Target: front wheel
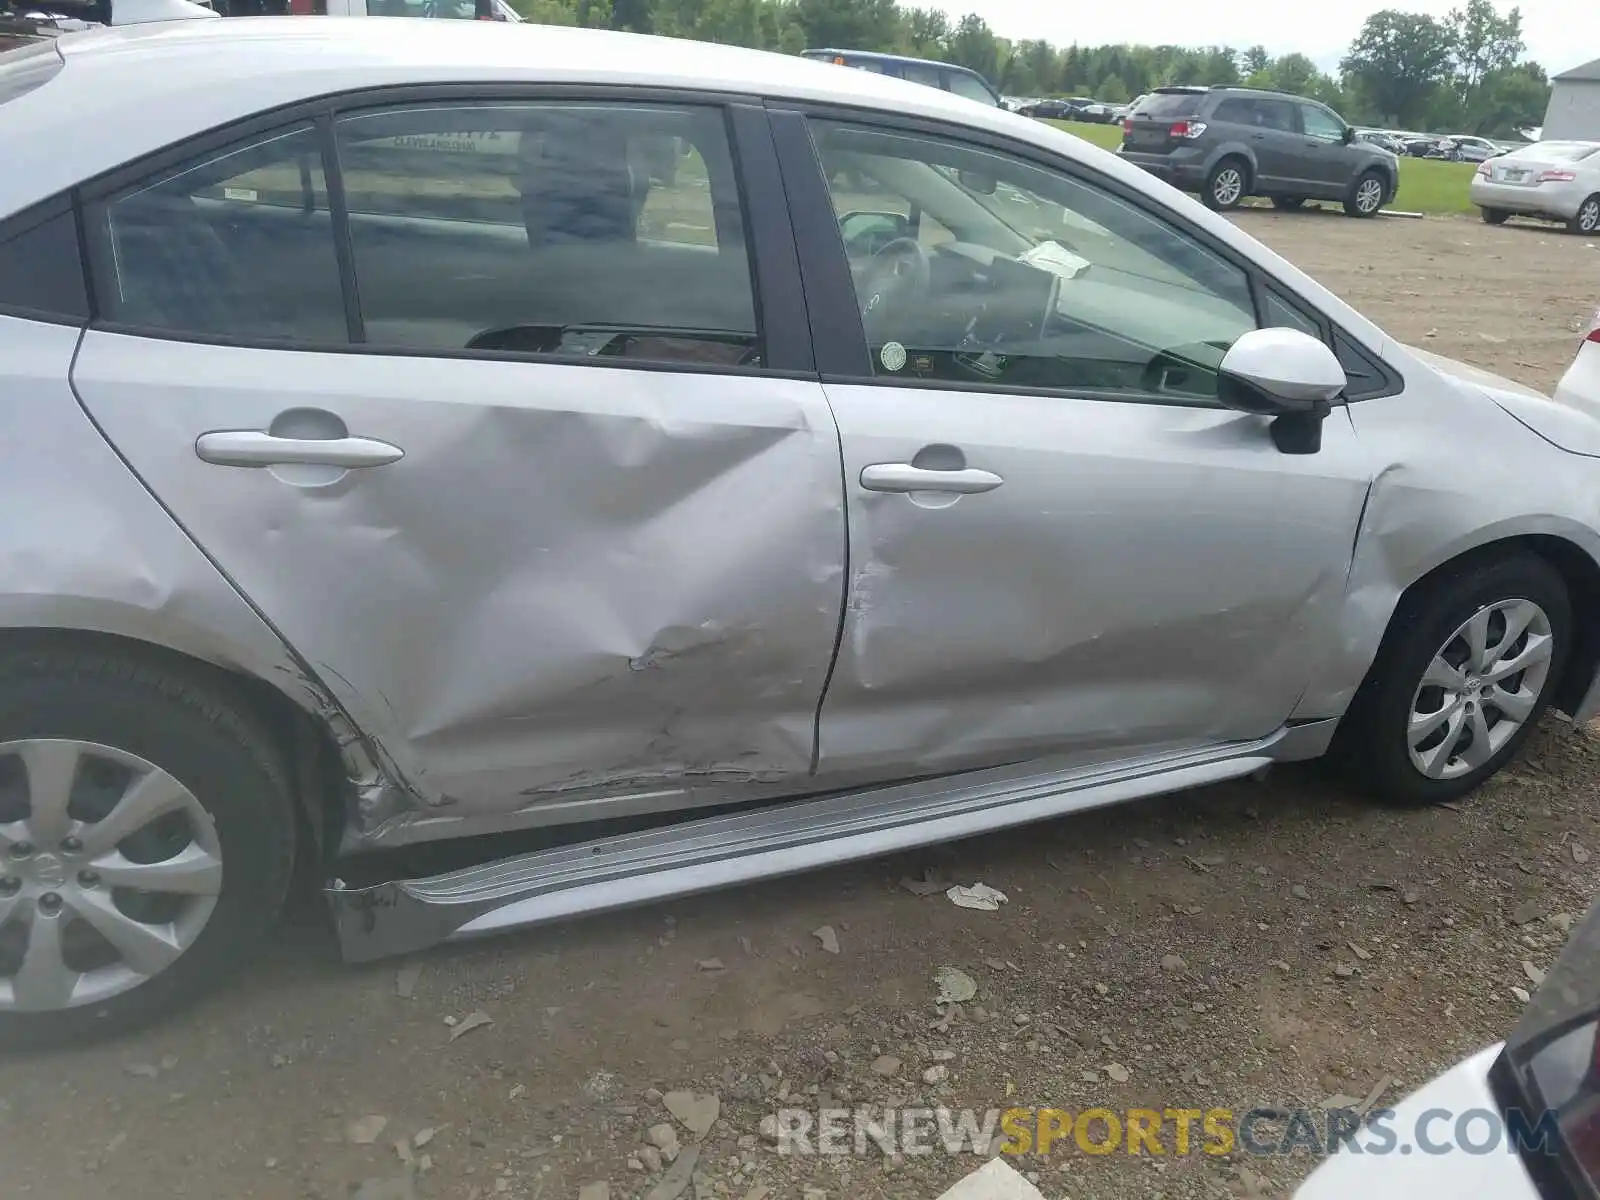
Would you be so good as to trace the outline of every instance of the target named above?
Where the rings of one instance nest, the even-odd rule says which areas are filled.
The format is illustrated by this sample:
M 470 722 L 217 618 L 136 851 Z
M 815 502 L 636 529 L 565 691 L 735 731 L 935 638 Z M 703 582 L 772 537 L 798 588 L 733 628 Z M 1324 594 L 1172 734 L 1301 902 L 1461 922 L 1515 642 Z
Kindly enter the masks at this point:
M 1334 752 L 1355 775 L 1382 799 L 1409 805 L 1433 804 L 1456 798 L 1488 779 L 1515 754 L 1546 708 L 1563 670 L 1571 642 L 1571 607 L 1566 585 L 1552 566 L 1529 554 L 1468 565 L 1403 601 L 1373 667 L 1342 722 Z
M 1227 211 L 1237 208 L 1247 193 L 1246 168 L 1238 159 L 1225 159 L 1212 168 L 1205 181 L 1202 198 L 1207 207 L 1217 211 Z
M 1579 207 L 1576 214 L 1568 222 L 1569 231 L 1582 235 L 1593 235 L 1600 232 L 1600 192 L 1586 198 Z
M 1357 178 L 1352 184 L 1344 203 L 1344 209 L 1348 215 L 1361 218 L 1369 218 L 1375 215 L 1382 206 L 1386 189 L 1384 179 L 1377 171 L 1368 171 Z
M 145 1023 L 198 994 L 247 956 L 282 904 L 293 867 L 294 817 L 286 775 L 269 735 L 223 685 L 201 670 L 64 645 L 0 653 L 0 1047 L 68 1043 Z

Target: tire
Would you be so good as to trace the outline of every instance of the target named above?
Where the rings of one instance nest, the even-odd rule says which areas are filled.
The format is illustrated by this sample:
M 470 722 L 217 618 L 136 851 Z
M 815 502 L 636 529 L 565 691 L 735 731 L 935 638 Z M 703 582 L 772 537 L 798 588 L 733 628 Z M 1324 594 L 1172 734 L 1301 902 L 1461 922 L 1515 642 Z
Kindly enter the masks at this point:
M 1489 208 L 1481 208 L 1481 217 L 1484 223 L 1495 226 L 1502 225 L 1508 220 L 1510 213 L 1504 210 Z
M 1561 676 L 1572 639 L 1571 605 L 1566 586 L 1554 568 L 1534 555 L 1520 554 L 1471 562 L 1402 600 L 1372 667 L 1340 725 L 1333 753 L 1344 769 L 1382 801 L 1421 807 L 1454 799 L 1479 786 L 1509 761 L 1538 723 Z M 1474 693 L 1475 672 L 1439 672 L 1464 685 L 1451 692 L 1424 681 L 1441 657 L 1446 667 L 1459 666 L 1471 646 L 1455 634 L 1476 619 L 1484 619 L 1489 661 L 1513 661 L 1539 638 L 1548 638 L 1549 655 L 1483 691 Z M 1518 685 L 1516 719 L 1497 707 L 1494 697 L 1510 681 Z M 1508 616 L 1519 621 L 1532 605 L 1539 614 L 1516 640 L 1504 641 Z M 1411 735 L 1413 720 L 1448 712 L 1458 714 L 1419 728 L 1415 745 Z
M 1381 208 L 1387 193 L 1387 180 L 1377 169 L 1364 172 L 1353 181 L 1343 203 L 1346 215 L 1359 218 L 1374 217 Z
M 1567 223 L 1567 227 L 1570 232 L 1586 236 L 1593 236 L 1600 233 L 1600 192 L 1586 198 L 1579 207 L 1577 212 Z
M 1249 167 L 1242 159 L 1231 157 L 1220 161 L 1208 172 L 1201 195 L 1204 204 L 1215 211 L 1227 211 L 1237 208 L 1249 191 Z
M 229 689 L 202 668 L 190 670 L 136 654 L 109 654 L 64 643 L 0 654 L 0 822 L 27 821 L 21 846 L 9 825 L 0 841 L 0 1047 L 74 1043 L 142 1025 L 193 999 L 247 958 L 282 907 L 293 869 L 295 817 L 288 776 L 270 735 Z M 188 867 L 182 892 L 147 886 L 171 881 L 178 867 Z M 71 799 L 54 818 L 47 800 L 52 794 Z M 135 801 L 152 795 L 163 801 L 146 809 Z M 42 969 L 30 973 L 24 964 L 31 952 Z M 50 957 L 57 936 L 64 953 Z M 51 775 L 68 783 L 51 790 Z
M 1302 209 L 1305 203 L 1305 197 L 1295 196 L 1273 196 L 1272 201 L 1273 206 L 1277 209 L 1285 211 L 1294 211 Z

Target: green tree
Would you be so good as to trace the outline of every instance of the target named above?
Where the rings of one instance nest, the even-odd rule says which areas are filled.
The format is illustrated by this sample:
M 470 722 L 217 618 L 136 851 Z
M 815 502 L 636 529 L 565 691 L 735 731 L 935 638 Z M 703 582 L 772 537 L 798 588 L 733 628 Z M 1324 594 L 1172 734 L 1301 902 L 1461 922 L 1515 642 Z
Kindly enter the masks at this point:
M 981 16 L 969 14 L 961 18 L 946 44 L 945 60 L 975 71 L 992 81 L 1000 76 L 1001 48 L 999 41 Z
M 940 9 L 910 9 L 904 13 L 900 46 L 904 51 L 915 56 L 931 58 L 941 57 L 947 40 L 951 33 L 948 17 Z
M 793 11 L 795 21 L 803 31 L 808 46 L 818 48 L 882 49 L 895 46 L 901 29 L 902 15 L 894 0 L 794 0 Z
M 1127 86 L 1119 76 L 1113 74 L 1105 77 L 1100 83 L 1095 93 L 1095 98 L 1114 104 L 1120 104 L 1128 102 L 1132 97 Z
M 1259 74 L 1267 70 L 1271 62 L 1271 57 L 1264 46 L 1258 44 L 1244 51 L 1241 57 L 1243 73 L 1247 76 Z
M 1340 66 L 1348 82 L 1355 84 L 1379 114 L 1403 125 L 1420 119 L 1435 88 L 1451 78 L 1454 59 L 1452 30 L 1431 16 L 1385 9 L 1368 17 Z
M 1522 34 L 1520 9 L 1514 7 L 1502 18 L 1489 0 L 1469 0 L 1465 8 L 1452 10 L 1446 21 L 1453 41 L 1456 86 L 1463 99 L 1468 102 L 1490 73 L 1511 70 L 1523 56 L 1525 48 Z

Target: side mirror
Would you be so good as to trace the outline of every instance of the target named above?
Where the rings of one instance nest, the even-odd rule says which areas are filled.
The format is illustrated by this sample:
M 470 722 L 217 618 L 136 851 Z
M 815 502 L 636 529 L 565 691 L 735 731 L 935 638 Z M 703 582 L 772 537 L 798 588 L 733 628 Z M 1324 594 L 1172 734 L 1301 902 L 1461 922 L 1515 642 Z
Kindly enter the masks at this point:
M 1345 145 L 1353 144 L 1357 139 L 1356 130 L 1352 127 L 1346 126 L 1343 131 L 1342 140 Z
M 1313 453 L 1321 447 L 1321 425 L 1333 401 L 1341 395 L 1348 381 L 1336 356 L 1323 342 L 1295 328 L 1268 328 L 1249 331 L 1233 342 L 1218 366 L 1218 399 L 1225 407 L 1276 418 L 1272 431 L 1275 444 L 1285 453 Z
M 857 210 L 846 213 L 840 220 L 840 233 L 847 244 L 869 234 L 885 235 L 888 240 L 911 236 L 912 230 L 910 219 L 901 213 Z

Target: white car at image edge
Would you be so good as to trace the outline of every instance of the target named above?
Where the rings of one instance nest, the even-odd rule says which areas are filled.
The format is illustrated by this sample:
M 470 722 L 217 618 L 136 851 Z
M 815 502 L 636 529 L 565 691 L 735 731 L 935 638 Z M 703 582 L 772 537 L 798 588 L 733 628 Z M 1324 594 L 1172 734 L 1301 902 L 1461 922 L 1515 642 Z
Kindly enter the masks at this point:
M 1557 386 L 1555 397 L 1557 401 L 1596 415 L 1600 415 L 1600 309 L 1596 309 L 1574 361 Z

